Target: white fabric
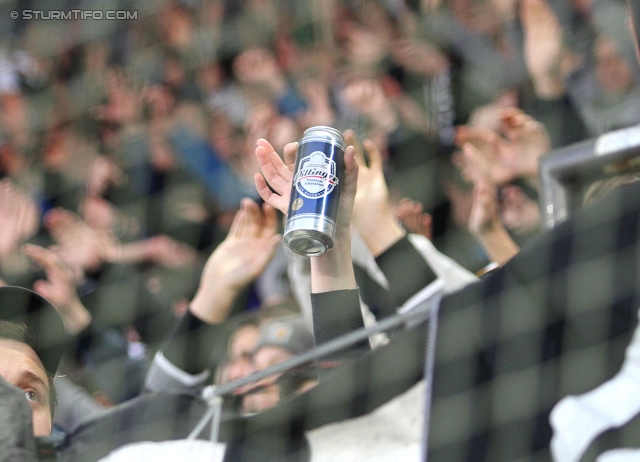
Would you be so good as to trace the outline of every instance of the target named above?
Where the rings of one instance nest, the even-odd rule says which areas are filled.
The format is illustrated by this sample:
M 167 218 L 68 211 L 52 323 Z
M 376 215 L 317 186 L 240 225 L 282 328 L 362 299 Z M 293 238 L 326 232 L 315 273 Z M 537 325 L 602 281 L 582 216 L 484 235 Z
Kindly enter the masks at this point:
M 610 380 L 591 391 L 582 395 L 565 397 L 554 407 L 550 416 L 550 422 L 553 429 L 553 435 L 551 445 L 552 456 L 556 462 L 578 462 L 585 451 L 596 437 L 608 429 L 621 427 L 628 422 L 640 412 L 640 325 L 635 331 L 631 342 L 626 351 L 625 360 L 620 371 Z
M 384 274 L 377 264 L 375 258 L 358 232 L 352 230 L 351 237 L 352 241 L 351 246 L 353 264 L 364 268 L 369 277 L 384 288 L 388 288 L 389 284 Z
M 426 237 L 416 234 L 409 234 L 408 239 L 423 256 L 433 271 L 444 283 L 444 293 L 450 293 L 456 291 L 469 284 L 477 281 L 478 279 L 475 275 L 460 265 L 452 259 L 438 251 L 432 243 Z
M 307 433 L 311 449 L 311 462 L 412 462 L 421 460 L 422 425 L 424 417 L 425 382 L 421 381 L 405 393 L 395 398 L 371 413 L 361 417 L 327 425 Z
M 617 449 L 615 450 L 608 451 L 599 456 L 596 460 L 596 462 L 636 462 L 640 461 L 640 449 Z
M 154 364 L 166 374 L 175 380 L 188 387 L 192 387 L 200 385 L 206 381 L 210 373 L 209 369 L 206 370 L 196 375 L 192 375 L 177 367 L 166 358 L 160 350 L 154 357 Z
M 155 442 L 143 442 L 130 444 L 117 449 L 113 451 L 108 455 L 98 462 L 165 462 L 191 461 L 198 462 L 222 462 L 226 449 L 226 445 L 224 444 L 201 440 L 173 440 L 175 441 Z

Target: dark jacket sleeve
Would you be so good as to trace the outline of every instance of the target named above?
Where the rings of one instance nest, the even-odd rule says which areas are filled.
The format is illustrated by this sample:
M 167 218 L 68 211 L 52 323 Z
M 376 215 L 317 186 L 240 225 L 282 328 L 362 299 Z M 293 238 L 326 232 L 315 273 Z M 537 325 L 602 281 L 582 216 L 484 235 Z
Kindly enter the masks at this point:
M 361 311 L 358 288 L 352 290 L 342 290 L 311 294 L 315 344 L 319 345 L 365 326 Z M 370 346 L 368 341 L 362 341 L 330 357 L 335 359 L 357 352 L 369 350 Z
M 190 374 L 195 375 L 209 368 L 215 370 L 226 350 L 227 333 L 224 324 L 212 325 L 204 322 L 195 316 L 188 310 L 185 315 L 178 321 L 167 338 L 162 348 L 162 353 L 172 364 Z
M 412 245 L 407 236 L 405 236 L 376 258 L 376 262 L 384 274 L 389 284 L 389 290 L 396 307 L 403 305 L 409 298 L 435 280 L 437 276 L 416 248 Z M 395 309 L 393 313 L 384 313 L 384 315 L 395 314 Z

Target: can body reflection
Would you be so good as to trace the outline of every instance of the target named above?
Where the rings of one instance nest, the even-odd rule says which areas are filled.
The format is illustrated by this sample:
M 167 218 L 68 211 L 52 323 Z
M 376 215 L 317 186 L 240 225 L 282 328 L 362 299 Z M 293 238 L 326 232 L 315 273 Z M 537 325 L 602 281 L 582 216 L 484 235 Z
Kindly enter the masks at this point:
M 307 129 L 299 143 L 298 147 L 290 200 L 283 240 L 294 252 L 307 256 L 316 256 L 322 254 L 332 247 L 335 236 L 337 215 L 344 171 L 344 158 L 345 142 L 341 133 L 333 128 L 319 126 Z

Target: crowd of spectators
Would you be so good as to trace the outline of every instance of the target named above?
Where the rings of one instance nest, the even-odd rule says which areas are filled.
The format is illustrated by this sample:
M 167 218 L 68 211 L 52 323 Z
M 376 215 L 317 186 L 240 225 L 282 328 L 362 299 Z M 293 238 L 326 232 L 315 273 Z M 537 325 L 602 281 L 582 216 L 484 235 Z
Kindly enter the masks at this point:
M 619 0 L 293 0 L 33 1 L 0 4 L 0 283 L 34 289 L 57 308 L 73 343 L 59 368 L 61 401 L 55 425 L 68 432 L 105 409 L 157 389 L 195 390 L 211 379 L 225 383 L 296 355 L 318 343 L 318 322 L 310 300 L 309 262 L 279 246 L 277 236 L 288 205 L 287 178 L 269 173 L 287 166 L 305 129 L 321 124 L 342 130 L 359 166 L 358 189 L 353 206 L 351 248 L 366 326 L 389 315 L 419 291 L 441 277 L 449 293 L 507 262 L 542 231 L 539 207 L 538 161 L 546 152 L 640 122 L 640 72 L 631 31 L 624 27 L 627 6 Z M 254 413 L 275 405 L 282 396 L 301 393 L 317 384 L 316 370 L 265 381 L 237 392 L 239 413 Z M 128 20 L 60 19 L 51 13 L 76 10 L 131 12 Z M 207 342 L 193 332 L 202 323 L 215 326 Z M 424 257 L 415 264 L 399 246 L 407 245 Z M 438 271 L 444 267 L 457 275 L 450 280 Z M 384 336 L 371 340 L 372 347 L 390 341 Z

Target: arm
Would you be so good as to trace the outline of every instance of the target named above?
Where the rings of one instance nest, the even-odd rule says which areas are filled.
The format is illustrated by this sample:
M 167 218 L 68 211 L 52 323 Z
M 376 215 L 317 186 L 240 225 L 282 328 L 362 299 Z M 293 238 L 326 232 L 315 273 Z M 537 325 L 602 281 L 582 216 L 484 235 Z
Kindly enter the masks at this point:
M 563 95 L 566 90 L 563 78 L 561 74 L 561 64 L 563 44 L 562 39 L 562 32 L 560 24 L 552 9 L 544 0 L 526 0 L 522 2 L 520 17 L 525 35 L 525 58 L 527 67 L 531 76 L 536 94 L 541 99 L 554 99 Z
M 125 244 L 116 245 L 108 256 L 110 262 L 130 264 L 137 264 L 143 262 L 150 262 L 168 267 L 183 267 L 194 263 L 196 259 L 196 252 L 189 245 L 176 241 L 170 237 L 165 235 L 157 235 L 149 238 Z
M 275 210 L 266 204 L 261 209 L 253 200 L 245 199 L 234 219 L 228 235 L 210 256 L 203 271 L 198 289 L 185 316 L 179 321 L 167 338 L 146 379 L 146 388 L 154 390 L 165 388 L 197 387 L 205 381 L 209 374 L 212 353 L 219 357 L 226 349 L 226 339 L 224 323 L 236 297 L 253 279 L 259 275 L 270 260 L 280 239 L 276 233 L 277 221 Z
M 77 294 L 73 271 L 65 265 L 59 256 L 52 250 L 31 244 L 26 244 L 23 248 L 25 254 L 45 270 L 47 280 L 37 280 L 33 286 L 34 291 L 46 298 L 56 308 L 62 319 L 66 332 L 75 339 L 75 354 L 84 365 L 102 363 L 117 357 L 127 356 L 127 341 L 118 330 L 105 328 L 96 323 L 91 314 L 83 304 Z
M 350 226 L 357 186 L 358 167 L 353 146 L 349 146 L 345 151 L 345 176 L 341 193 L 334 247 L 321 256 L 311 258 L 311 280 L 314 335 L 317 344 L 339 336 L 363 325 L 362 317 L 351 257 L 351 245 Z M 256 189 L 265 201 L 286 214 L 288 210 L 288 205 L 292 182 L 297 143 L 290 143 L 284 147 L 284 163 L 267 140 L 260 139 L 256 149 L 256 154 L 262 174 L 255 174 Z M 356 345 L 355 349 L 368 348 L 368 345 Z
M 518 246 L 514 243 L 499 217 L 497 190 L 496 186 L 490 182 L 487 163 L 474 146 L 468 143 L 463 148 L 465 162 L 471 174 L 470 180 L 474 183 L 473 203 L 468 225 L 470 233 L 481 243 L 490 259 L 500 265 L 504 264 L 516 254 L 519 250 Z
M 473 203 L 469 226 L 471 233 L 481 244 L 484 248 L 490 260 L 495 262 L 502 266 L 509 260 L 518 253 L 519 248 L 511 238 L 506 229 L 500 220 L 497 213 L 497 206 L 496 187 L 486 183 L 475 183 L 473 194 Z
M 435 280 L 436 276 L 422 256 L 407 239 L 407 234 L 395 217 L 389 201 L 389 195 L 383 171 L 382 159 L 379 149 L 371 140 L 364 140 L 362 144 L 369 158 L 369 164 L 366 163 L 364 150 L 357 148 L 355 152 L 360 168 L 353 223 L 355 228 L 362 237 L 388 281 L 389 290 L 396 308 L 421 289 Z M 344 134 L 349 143 L 359 147 L 354 133 L 350 131 Z M 394 314 L 395 310 L 386 313 L 378 313 L 384 315 Z

